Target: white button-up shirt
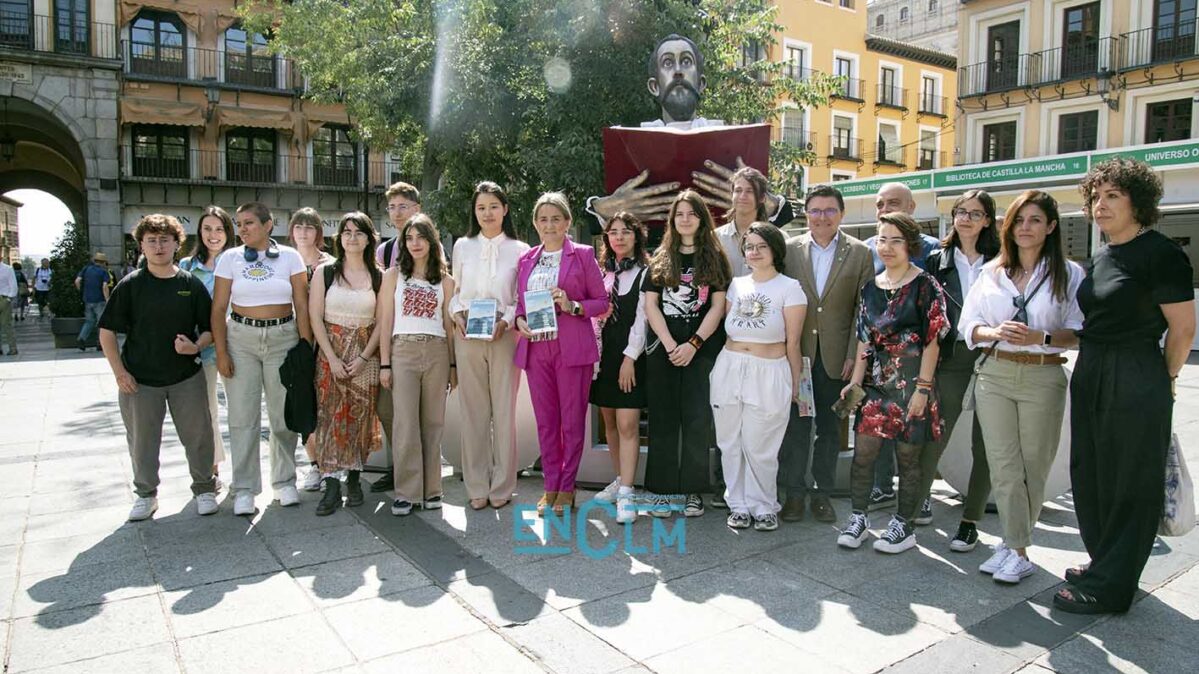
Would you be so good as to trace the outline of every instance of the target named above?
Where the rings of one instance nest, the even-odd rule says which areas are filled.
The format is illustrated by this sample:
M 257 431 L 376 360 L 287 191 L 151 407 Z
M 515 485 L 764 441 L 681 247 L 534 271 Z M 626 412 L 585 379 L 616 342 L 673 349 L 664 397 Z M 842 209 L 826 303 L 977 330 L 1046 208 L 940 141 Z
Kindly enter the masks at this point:
M 981 326 L 996 327 L 1006 321 L 1012 320 L 1017 310 L 1013 300 L 1020 294 L 1004 270 L 994 260 L 984 266 L 965 299 L 958 327 L 969 348 L 987 347 L 997 344 L 998 350 L 1051 354 L 1061 354 L 1065 348 L 1039 345 L 1018 346 L 1003 342 L 977 341 L 974 337 L 974 329 Z M 1077 303 L 1076 295 L 1084 276 L 1084 271 L 1077 263 L 1067 261 L 1068 279 L 1066 299 L 1061 302 L 1053 295 L 1052 280 L 1046 280 L 1027 304 L 1028 327 L 1033 330 L 1050 332 L 1065 329 L 1080 330 L 1083 324 L 1083 314 Z M 1026 292 L 1032 292 L 1046 272 L 1046 265 L 1043 260 L 1033 273 L 1026 287 Z
M 953 246 L 954 264 L 962 291 L 963 299 L 967 296 L 978 277 L 985 263 L 984 256 L 980 254 L 972 264 L 967 256 L 958 246 Z M 959 332 L 957 336 L 958 341 L 965 341 L 965 336 Z
M 513 327 L 517 295 L 517 278 L 519 259 L 529 248 L 528 244 L 508 237 L 502 233 L 491 239 L 481 235 L 457 239 L 453 248 L 452 259 L 452 272 L 457 285 L 449 306 L 452 313 L 468 311 L 472 299 L 496 299 L 501 319 L 505 321 L 509 327 Z
M 5 263 L 0 262 L 0 296 L 12 298 L 17 298 L 18 292 L 16 278 L 14 268 Z
M 817 298 L 822 297 L 836 254 L 840 234 L 838 232 L 826 247 L 821 247 L 812 237 L 810 252 Z

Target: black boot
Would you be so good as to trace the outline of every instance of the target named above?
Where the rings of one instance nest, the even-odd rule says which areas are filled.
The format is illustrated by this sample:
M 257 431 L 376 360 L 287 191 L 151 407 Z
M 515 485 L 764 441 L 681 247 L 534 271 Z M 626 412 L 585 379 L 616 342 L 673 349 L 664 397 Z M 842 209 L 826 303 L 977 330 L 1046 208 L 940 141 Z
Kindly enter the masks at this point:
M 323 495 L 316 509 L 316 515 L 321 516 L 326 516 L 334 513 L 341 505 L 340 481 L 335 477 L 327 477 L 322 480 L 325 488 Z
M 363 504 L 364 497 L 359 477 L 359 471 L 353 470 L 349 470 L 347 477 L 347 492 L 346 507 L 355 507 Z

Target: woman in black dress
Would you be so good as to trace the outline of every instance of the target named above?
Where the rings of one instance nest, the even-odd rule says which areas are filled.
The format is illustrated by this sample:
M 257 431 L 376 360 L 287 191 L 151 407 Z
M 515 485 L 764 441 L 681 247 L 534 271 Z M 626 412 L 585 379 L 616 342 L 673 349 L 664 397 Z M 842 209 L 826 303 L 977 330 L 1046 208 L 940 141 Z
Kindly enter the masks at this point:
M 1063 610 L 1078 613 L 1124 612 L 1129 608 L 1153 544 L 1163 508 L 1165 462 L 1171 431 L 1174 381 L 1187 359 L 1195 333 L 1193 270 L 1186 253 L 1169 238 L 1151 228 L 1161 215 L 1156 207 L 1162 195 L 1161 181 L 1146 164 L 1118 157 L 1095 165 L 1080 186 L 1086 209 L 1109 241 L 1093 257 L 1089 271 L 1078 292 L 1078 302 L 1084 314 L 1080 351 L 1071 382 L 1071 480 L 1079 529 L 1092 563 L 1065 572 L 1069 586 L 1057 592 L 1053 604 Z M 1164 353 L 1158 344 L 1164 331 L 1166 335 Z
M 852 512 L 846 527 L 838 536 L 838 545 L 856 550 L 868 534 L 869 522 L 866 514 L 873 482 L 873 468 L 884 440 L 895 440 L 899 471 L 899 507 L 883 536 L 873 543 L 876 551 L 895 554 L 917 545 L 911 519 L 915 516 L 921 497 L 920 455 L 925 444 L 939 439 L 943 430 L 933 378 L 939 355 L 939 342 L 949 329 L 943 292 L 933 277 L 910 262 L 923 246 L 918 225 L 907 214 L 891 213 L 879 217 L 877 251 L 884 264 L 883 272 L 863 286 L 858 326 L 857 360 L 850 382 L 842 392 L 842 399 L 856 386 L 865 386 L 865 401 L 857 413 L 851 481 Z M 868 361 L 872 364 L 869 382 L 866 378 Z
M 598 372 L 590 390 L 590 402 L 599 407 L 603 419 L 609 451 L 617 478 L 595 496 L 597 500 L 617 504 L 617 522 L 633 522 L 637 514 L 632 502 L 634 481 L 640 450 L 640 411 L 646 406 L 644 349 L 646 330 L 644 296 L 641 286 L 648 263 L 646 248 L 647 231 L 637 218 L 627 211 L 619 211 L 605 225 L 600 263 L 604 273 L 604 286 L 608 289 L 612 312 L 600 320 L 601 353 Z

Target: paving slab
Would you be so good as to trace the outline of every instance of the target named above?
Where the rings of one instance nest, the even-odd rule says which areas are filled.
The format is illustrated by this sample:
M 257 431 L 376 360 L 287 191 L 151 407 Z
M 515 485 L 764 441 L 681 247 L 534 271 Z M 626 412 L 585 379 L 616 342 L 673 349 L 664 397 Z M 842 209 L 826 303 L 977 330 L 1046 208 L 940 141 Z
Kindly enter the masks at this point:
M 324 611 L 325 617 L 360 661 L 368 661 L 387 655 L 438 643 L 487 629 L 486 624 L 477 619 L 441 589 L 434 587 L 424 587 L 382 597 L 335 606 Z
M 180 639 L 311 612 L 313 607 L 300 587 L 287 573 L 279 572 L 272 574 L 219 582 L 163 593 L 169 619 L 176 637 Z
M 516 624 L 501 630 L 507 637 L 516 642 L 536 659 L 552 671 L 576 674 L 603 674 L 634 665 L 634 661 L 587 629 L 588 628 L 556 612 L 538 618 L 525 624 Z
M 260 575 L 282 570 L 282 565 L 260 539 L 253 538 L 230 544 L 211 545 L 201 542 L 191 545 L 149 550 L 149 558 L 156 579 L 164 590 L 173 590 L 233 579 Z
M 188 674 L 228 674 L 235 658 L 237 671 L 245 672 L 276 672 L 292 674 L 313 674 L 352 665 L 354 658 L 330 626 L 315 612 L 216 632 L 179 640 L 178 644 L 183 665 Z
M 712 636 L 700 642 L 649 658 L 645 664 L 650 670 L 664 674 L 693 674 L 700 671 L 730 672 L 734 671 L 757 672 L 788 671 L 816 671 L 834 674 L 848 671 L 830 662 L 798 648 L 752 625 L 745 625 L 733 630 Z
M 111 532 L 99 532 L 49 540 L 28 542 L 22 547 L 21 562 L 21 573 L 43 573 L 96 564 L 103 565 L 113 564 L 126 559 L 145 559 L 145 553 L 137 529 L 130 527 Z
M 181 672 L 173 644 L 162 643 L 155 645 L 139 648 L 62 665 L 36 669 L 36 674 L 78 674 L 83 671 L 89 674 L 164 674 Z
M 299 585 L 318 606 L 327 607 L 377 597 L 383 597 L 407 590 L 432 584 L 431 580 L 422 572 L 395 552 L 388 551 L 375 554 L 297 568 L 289 571 Z
M 930 672 L 967 672 L 971 674 L 1000 674 L 1012 671 L 1019 667 L 1022 661 L 1019 657 L 998 648 L 982 643 L 964 634 L 957 634 L 934 644 L 884 669 L 884 674 L 926 674 Z
M 364 556 L 389 550 L 388 546 L 377 536 L 367 528 L 357 524 L 350 527 L 327 528 L 301 532 L 266 536 L 266 543 L 281 560 L 285 567 L 291 569 L 342 559 Z
M 120 564 L 91 564 L 53 572 L 21 574 L 13 607 L 13 616 L 17 618 L 101 604 L 110 601 L 156 593 L 158 588 L 152 576 L 149 565 L 143 557 L 131 557 L 121 560 Z
M 170 641 L 166 621 L 157 596 L 147 596 L 107 603 L 102 606 L 62 611 L 16 620 L 12 623 L 9 662 L 9 672 L 23 672 L 36 668 L 67 663 Z
M 362 669 L 371 674 L 392 674 L 396 672 L 499 672 L 517 674 L 543 674 L 544 671 L 518 649 L 493 632 L 481 631 L 433 645 L 410 650 L 366 663 Z

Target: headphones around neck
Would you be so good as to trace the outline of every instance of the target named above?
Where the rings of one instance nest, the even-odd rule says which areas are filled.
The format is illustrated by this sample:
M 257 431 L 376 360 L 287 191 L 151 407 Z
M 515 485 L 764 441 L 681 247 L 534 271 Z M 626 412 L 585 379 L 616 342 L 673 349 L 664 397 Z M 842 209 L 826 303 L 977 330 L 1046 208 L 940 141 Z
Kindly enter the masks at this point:
M 265 252 L 265 256 L 270 259 L 277 259 L 280 255 L 278 244 L 270 238 L 267 250 Z M 244 250 L 244 259 L 248 262 L 253 262 L 258 260 L 259 256 L 259 251 L 253 247 L 246 246 Z
M 608 271 L 612 271 L 621 272 L 633 269 L 637 264 L 637 260 L 631 257 L 626 257 L 621 259 L 618 263 L 609 258 L 606 262 L 605 266 Z

